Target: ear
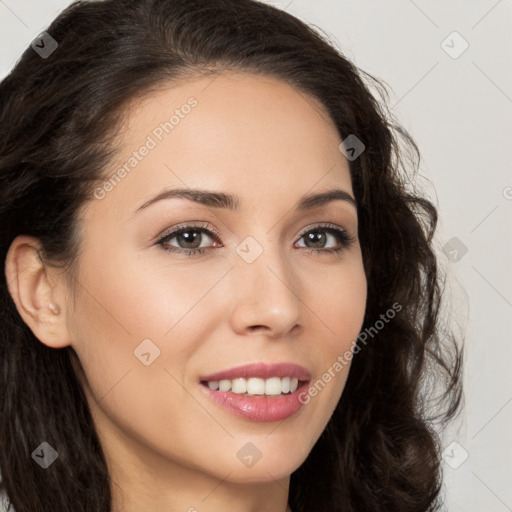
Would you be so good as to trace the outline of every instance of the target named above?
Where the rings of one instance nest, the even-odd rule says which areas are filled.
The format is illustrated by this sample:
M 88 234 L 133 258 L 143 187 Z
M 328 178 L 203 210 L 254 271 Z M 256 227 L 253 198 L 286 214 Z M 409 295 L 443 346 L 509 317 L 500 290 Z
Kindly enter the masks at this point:
M 5 273 L 9 291 L 20 315 L 36 337 L 44 344 L 52 348 L 62 348 L 71 344 L 66 321 L 66 282 L 63 269 L 58 274 L 54 268 L 43 263 L 39 255 L 42 247 L 37 238 L 24 235 L 19 235 L 12 243 L 7 253 L 5 264 Z

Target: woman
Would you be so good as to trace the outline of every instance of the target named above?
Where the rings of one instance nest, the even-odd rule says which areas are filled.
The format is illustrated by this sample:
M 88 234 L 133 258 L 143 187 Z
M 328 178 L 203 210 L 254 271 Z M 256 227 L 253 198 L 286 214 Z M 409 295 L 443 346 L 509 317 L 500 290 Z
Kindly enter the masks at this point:
M 25 53 L 0 86 L 1 253 L 6 263 L 2 289 L 0 465 L 4 488 L 16 511 L 215 511 L 229 509 L 240 511 L 431 511 L 439 508 L 441 487 L 440 444 L 434 421 L 444 425 L 456 415 L 461 405 L 461 351 L 440 320 L 442 286 L 432 245 L 437 216 L 435 207 L 410 186 L 417 147 L 386 111 L 384 88 L 377 102 L 364 78 L 381 83 L 357 69 L 315 31 L 285 12 L 253 0 L 106 0 L 75 3 L 65 10 Z

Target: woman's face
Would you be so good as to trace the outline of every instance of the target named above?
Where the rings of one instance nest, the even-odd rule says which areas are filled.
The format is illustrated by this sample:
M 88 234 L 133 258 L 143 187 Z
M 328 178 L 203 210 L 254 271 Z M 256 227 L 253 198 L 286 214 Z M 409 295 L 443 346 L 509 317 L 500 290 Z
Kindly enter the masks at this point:
M 262 482 L 285 478 L 301 465 L 324 429 L 342 393 L 350 366 L 335 365 L 357 336 L 362 325 L 366 299 L 366 283 L 357 231 L 358 221 L 347 161 L 338 148 L 341 139 L 327 114 L 314 99 L 280 81 L 258 75 L 226 73 L 214 78 L 203 78 L 154 93 L 131 107 L 120 151 L 106 174 L 111 180 L 100 185 L 81 213 L 82 242 L 76 288 L 67 305 L 66 320 L 71 342 L 85 371 L 87 395 L 106 454 L 119 473 L 135 467 L 153 472 L 155 480 L 199 473 L 230 482 Z M 341 189 L 337 199 L 302 203 L 308 196 Z M 165 191 L 184 188 L 189 194 L 152 201 Z M 308 387 L 321 380 L 314 397 L 307 394 Z M 291 394 L 288 389 L 298 379 L 299 390 Z M 197 189 L 221 196 L 200 196 Z M 171 233 L 190 224 L 180 235 Z

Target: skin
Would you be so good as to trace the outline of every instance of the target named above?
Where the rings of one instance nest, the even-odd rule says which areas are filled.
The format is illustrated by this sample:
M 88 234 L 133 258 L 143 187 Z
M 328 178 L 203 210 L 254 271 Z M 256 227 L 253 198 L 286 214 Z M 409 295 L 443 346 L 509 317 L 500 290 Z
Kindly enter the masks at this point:
M 198 78 L 151 93 L 128 107 L 120 151 L 105 173 L 110 177 L 146 140 L 148 135 L 193 95 L 199 103 L 135 168 L 103 198 L 86 202 L 80 216 L 83 237 L 76 276 L 71 281 L 64 271 L 41 263 L 35 250 L 41 247 L 37 240 L 21 234 L 11 245 L 5 266 L 11 294 L 23 319 L 41 342 L 56 349 L 72 345 L 83 367 L 83 384 L 113 480 L 114 512 L 225 511 L 227 503 L 238 512 L 285 512 L 291 474 L 302 464 L 325 427 L 343 391 L 350 366 L 345 367 L 297 413 L 281 422 L 253 422 L 231 414 L 208 398 L 198 382 L 199 376 L 253 362 L 293 362 L 307 367 L 316 382 L 350 346 L 362 327 L 367 289 L 357 231 L 357 210 L 349 201 L 336 200 L 308 211 L 295 211 L 295 204 L 306 194 L 341 188 L 353 196 L 348 163 L 338 146 L 342 140 L 325 110 L 315 99 L 274 78 L 225 71 L 216 78 Z M 206 207 L 181 198 L 162 200 L 134 215 L 134 210 L 165 188 L 200 188 L 238 195 L 240 212 Z M 203 232 L 201 246 L 207 248 L 203 255 L 189 256 L 165 251 L 156 241 L 173 227 L 191 222 L 210 226 L 221 235 L 218 240 Z M 309 252 L 304 229 L 331 222 L 356 238 L 339 253 L 321 253 L 319 249 L 338 247 L 341 241 L 324 231 L 326 239 Z M 148 337 L 160 350 L 160 355 L 147 367 L 134 356 L 134 350 Z M 250 235 L 263 251 L 253 263 L 247 263 L 235 250 Z M 255 465 L 246 468 L 236 454 L 249 441 L 263 454 Z M 190 248 L 175 236 L 166 246 Z M 59 305 L 59 313 L 49 310 L 48 303 Z

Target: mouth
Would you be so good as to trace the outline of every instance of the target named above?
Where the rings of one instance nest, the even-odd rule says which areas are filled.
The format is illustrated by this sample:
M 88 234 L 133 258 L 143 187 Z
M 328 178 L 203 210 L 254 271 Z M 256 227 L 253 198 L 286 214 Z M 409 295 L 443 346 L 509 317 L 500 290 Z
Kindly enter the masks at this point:
M 304 404 L 300 401 L 300 396 L 311 379 L 311 373 L 302 366 L 290 363 L 270 364 L 258 363 L 235 368 L 201 377 L 199 382 L 204 392 L 217 404 L 228 411 L 251 421 L 279 421 L 294 415 Z
M 241 378 L 201 381 L 201 384 L 215 391 L 230 392 L 238 395 L 249 396 L 262 396 L 277 397 L 293 393 L 299 388 L 303 387 L 308 381 L 300 380 L 295 377 L 287 376 L 282 378 L 278 377 L 272 377 L 265 379 L 256 377 L 248 378 Z

